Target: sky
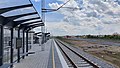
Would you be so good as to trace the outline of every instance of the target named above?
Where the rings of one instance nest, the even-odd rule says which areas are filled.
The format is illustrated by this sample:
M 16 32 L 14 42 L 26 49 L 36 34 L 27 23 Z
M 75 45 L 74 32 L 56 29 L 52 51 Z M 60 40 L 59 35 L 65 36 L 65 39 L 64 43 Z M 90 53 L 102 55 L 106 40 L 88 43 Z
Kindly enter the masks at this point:
M 114 32 L 120 33 L 120 0 L 70 0 L 67 4 L 62 7 L 65 7 L 58 10 L 58 11 L 46 13 L 45 15 L 46 19 L 45 23 L 46 25 L 46 30 L 54 35 L 79 35 L 98 34 L 104 35 L 105 34 L 111 34 L 116 33 Z M 68 0 L 46 0 L 45 7 L 46 8 L 55 9 L 59 7 Z M 41 0 L 31 0 L 33 3 L 38 12 L 41 14 Z M 35 31 L 39 31 L 40 30 L 40 26 L 39 28 L 34 29 Z M 65 8 L 68 7 L 70 8 Z

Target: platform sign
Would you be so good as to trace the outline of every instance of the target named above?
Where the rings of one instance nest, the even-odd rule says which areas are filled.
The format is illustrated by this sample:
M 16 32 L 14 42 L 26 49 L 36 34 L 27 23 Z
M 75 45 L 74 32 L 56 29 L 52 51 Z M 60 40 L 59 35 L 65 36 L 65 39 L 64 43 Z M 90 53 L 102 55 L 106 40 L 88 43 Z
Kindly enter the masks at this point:
M 23 47 L 22 46 L 22 38 L 16 38 L 16 49 Z

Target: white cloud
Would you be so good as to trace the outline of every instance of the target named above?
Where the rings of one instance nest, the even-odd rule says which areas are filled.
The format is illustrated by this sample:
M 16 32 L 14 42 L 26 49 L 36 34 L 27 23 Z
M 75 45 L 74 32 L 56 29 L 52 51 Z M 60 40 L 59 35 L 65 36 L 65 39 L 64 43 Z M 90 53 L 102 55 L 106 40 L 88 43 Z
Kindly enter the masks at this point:
M 42 0 L 33 0 L 36 2 L 40 2 Z
M 116 32 L 120 33 L 119 27 L 120 28 L 118 25 L 120 25 L 120 23 L 118 24 L 106 24 L 100 23 L 102 24 L 96 24 L 98 25 L 94 27 L 92 26 L 75 26 L 65 22 L 47 22 L 47 26 L 45 26 L 49 29 L 46 29 L 52 33 L 52 34 L 57 35 L 76 35 L 80 34 L 78 35 L 91 34 L 112 34 Z M 51 24 L 52 23 L 54 24 Z
M 71 0 L 69 3 L 64 6 L 65 7 L 81 8 L 80 6 L 82 6 L 82 8 L 81 10 L 77 9 L 61 8 L 58 12 L 64 15 L 64 24 L 62 23 L 56 25 L 61 25 L 63 26 L 58 28 L 61 28 L 68 33 L 73 34 L 82 34 L 81 31 L 84 31 L 82 30 L 86 29 L 84 32 L 85 34 L 90 33 L 94 33 L 92 34 L 100 32 L 103 34 L 110 34 L 114 32 L 115 31 L 118 32 L 120 32 L 119 28 L 120 24 L 120 5 L 116 2 L 113 1 L 115 0 L 83 0 L 83 4 L 82 4 L 79 6 L 79 2 L 76 0 Z M 52 3 L 48 5 L 52 8 L 58 8 L 61 4 L 56 3 Z M 68 0 L 60 0 L 59 1 L 65 2 Z M 73 31 L 72 32 L 72 33 L 69 32 Z M 110 31 L 113 30 L 114 30 L 114 31 Z M 87 28 L 84 28 L 85 27 Z

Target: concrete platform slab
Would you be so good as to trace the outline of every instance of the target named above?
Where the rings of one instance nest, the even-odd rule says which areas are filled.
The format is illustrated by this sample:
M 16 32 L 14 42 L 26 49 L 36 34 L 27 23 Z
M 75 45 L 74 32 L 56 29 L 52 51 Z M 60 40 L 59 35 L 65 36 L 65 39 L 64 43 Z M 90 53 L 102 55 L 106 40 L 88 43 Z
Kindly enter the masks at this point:
M 33 45 L 31 50 L 29 51 L 34 51 L 35 53 L 36 54 L 31 54 L 24 59 L 23 60 L 22 58 L 20 63 L 15 63 L 13 68 L 47 68 L 48 64 L 49 56 L 51 46 L 50 42 L 51 44 L 51 40 L 50 40 L 46 43 L 45 44 L 45 50 L 43 51 L 41 50 L 41 46 L 37 45 Z

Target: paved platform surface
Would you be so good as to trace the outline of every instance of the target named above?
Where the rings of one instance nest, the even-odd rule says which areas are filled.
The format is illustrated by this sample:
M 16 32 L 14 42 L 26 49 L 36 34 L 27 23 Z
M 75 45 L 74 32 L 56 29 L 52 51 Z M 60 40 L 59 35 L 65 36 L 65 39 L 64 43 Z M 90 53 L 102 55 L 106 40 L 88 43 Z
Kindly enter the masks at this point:
M 36 53 L 31 55 L 30 55 L 26 57 L 24 58 L 26 59 L 21 59 L 20 63 L 15 63 L 13 68 L 47 68 L 48 64 L 50 51 L 51 45 L 52 40 L 50 40 L 46 43 L 45 44 L 45 50 L 43 51 L 41 50 L 41 46 L 37 45 L 33 45 L 31 50 L 29 51 L 33 51 Z
M 15 63 L 13 68 L 68 68 L 67 64 L 59 50 L 54 40 L 52 39 L 50 40 L 46 43 L 45 43 L 44 47 L 45 45 L 45 49 L 43 52 L 40 45 L 39 47 L 39 44 L 33 45 L 31 50 L 28 52 L 35 52 L 35 54 L 32 54 L 26 57 L 24 58 L 26 59 L 21 59 L 21 62 L 19 63 Z
M 52 46 L 50 52 L 48 64 L 48 67 L 46 68 L 63 68 L 59 57 L 58 54 L 59 54 L 56 49 L 54 42 L 54 40 L 51 42 Z

